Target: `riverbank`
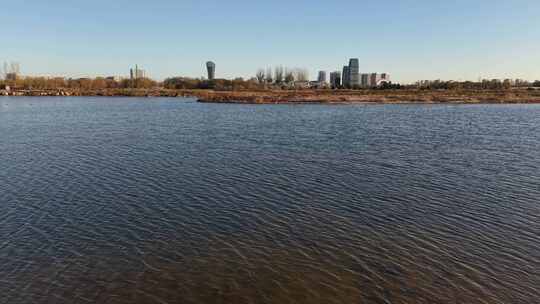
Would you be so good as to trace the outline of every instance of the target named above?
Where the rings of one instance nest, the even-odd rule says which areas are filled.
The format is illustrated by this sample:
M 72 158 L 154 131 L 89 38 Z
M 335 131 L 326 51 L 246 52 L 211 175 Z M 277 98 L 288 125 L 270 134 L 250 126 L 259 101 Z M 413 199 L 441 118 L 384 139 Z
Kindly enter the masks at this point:
M 424 90 L 412 89 L 390 90 L 275 90 L 241 91 L 188 90 L 173 90 L 161 88 L 153 89 L 113 89 L 91 90 L 23 90 L 1 91 L 0 95 L 19 96 L 101 96 L 112 97 L 116 96 L 131 97 L 187 97 L 196 98 L 199 102 L 210 103 L 270 104 L 321 103 L 454 103 L 458 104 L 493 103 L 540 103 L 540 90 L 528 89 L 488 90 Z
M 35 90 L 12 90 L 8 91 L 4 90 L 0 90 L 0 96 L 30 96 L 35 97 L 58 96 L 83 96 L 90 97 L 94 96 L 115 97 L 191 97 L 184 95 L 184 92 L 177 90 L 171 90 L 159 88 L 153 89 L 108 89 L 90 90 L 68 89 Z
M 540 103 L 540 90 L 513 89 L 515 90 L 483 90 L 479 91 L 451 90 L 361 90 L 357 91 L 347 90 L 311 90 L 291 91 L 233 92 L 218 92 L 212 91 L 196 92 L 199 102 L 220 103 L 270 104 L 281 103 L 395 103 L 507 103 Z

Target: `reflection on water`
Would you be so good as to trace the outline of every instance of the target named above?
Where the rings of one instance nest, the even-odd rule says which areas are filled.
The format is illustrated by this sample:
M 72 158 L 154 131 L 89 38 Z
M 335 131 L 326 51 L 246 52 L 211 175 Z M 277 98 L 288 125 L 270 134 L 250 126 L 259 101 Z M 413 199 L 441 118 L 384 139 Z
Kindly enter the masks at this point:
M 0 292 L 3 303 L 537 303 L 540 293 L 540 106 L 257 106 L 201 104 L 179 99 L 30 98 L 8 99 L 0 99 L 0 205 Z

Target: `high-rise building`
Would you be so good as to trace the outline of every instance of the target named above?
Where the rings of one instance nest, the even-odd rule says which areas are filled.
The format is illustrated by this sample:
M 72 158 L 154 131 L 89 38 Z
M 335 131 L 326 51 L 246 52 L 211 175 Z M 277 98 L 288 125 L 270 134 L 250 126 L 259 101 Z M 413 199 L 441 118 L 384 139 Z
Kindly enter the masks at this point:
M 372 87 L 377 87 L 381 79 L 381 74 L 373 73 L 371 75 L 370 73 L 369 86 Z
M 16 81 L 18 77 L 18 74 L 17 73 L 9 72 L 11 73 L 6 73 L 5 76 L 5 80 L 10 81 Z
M 215 72 L 216 66 L 214 62 L 210 61 L 209 60 L 206 64 L 208 75 L 208 79 L 210 80 L 214 80 L 215 78 Z
M 368 88 L 370 86 L 369 83 L 369 76 L 371 75 L 363 73 L 365 74 L 361 74 L 361 82 L 360 86 L 363 88 Z
M 330 73 L 330 83 L 333 88 L 337 88 L 341 86 L 341 73 L 338 71 Z
M 349 66 L 344 66 L 343 69 L 342 77 L 342 81 L 343 87 L 348 88 L 350 87 L 350 83 L 349 78 L 350 75 L 349 70 Z
M 326 83 L 327 81 L 327 76 L 326 71 L 319 71 L 318 76 L 318 80 L 316 80 L 320 83 Z
M 384 83 L 390 83 L 390 75 L 386 73 L 379 74 L 377 73 L 368 73 L 360 74 L 359 70 L 359 58 L 351 58 L 348 65 L 343 67 L 341 82 L 342 82 L 341 87 L 346 88 L 367 88 L 380 86 Z M 331 75 L 331 80 L 332 86 L 336 87 L 335 86 L 332 80 L 335 76 Z
M 349 74 L 348 78 L 349 86 L 352 87 L 359 87 L 360 85 L 359 63 L 359 59 L 355 58 L 351 58 L 349 62 Z

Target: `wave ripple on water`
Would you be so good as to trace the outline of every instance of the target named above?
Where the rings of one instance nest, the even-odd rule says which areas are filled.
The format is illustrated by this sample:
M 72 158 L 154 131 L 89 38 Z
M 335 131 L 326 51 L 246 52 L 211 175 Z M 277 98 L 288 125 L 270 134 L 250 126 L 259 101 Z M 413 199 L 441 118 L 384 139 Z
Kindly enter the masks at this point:
M 21 98 L 0 100 L 0 188 L 2 212 L 0 216 L 0 303 L 536 303 L 540 296 L 540 106 L 322 106 L 318 105 L 284 106 L 213 105 L 175 99 Z

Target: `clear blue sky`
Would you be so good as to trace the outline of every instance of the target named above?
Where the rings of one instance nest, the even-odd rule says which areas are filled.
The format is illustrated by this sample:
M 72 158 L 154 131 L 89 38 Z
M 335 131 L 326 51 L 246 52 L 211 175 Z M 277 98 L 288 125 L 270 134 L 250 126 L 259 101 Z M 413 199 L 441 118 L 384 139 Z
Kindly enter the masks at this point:
M 411 82 L 421 79 L 447 79 L 510 78 L 540 79 L 540 0 L 457 0 L 451 1 L 423 0 L 406 0 L 368 1 L 358 0 L 324 1 L 188 0 L 95 0 L 89 1 L 67 0 L 3 0 L 0 9 L 0 25 L 2 29 L 0 61 L 19 61 L 25 75 L 65 75 L 70 76 L 127 75 L 130 66 L 137 63 L 157 79 L 179 75 L 199 77 L 204 75 L 204 61 L 211 60 L 217 62 L 217 77 L 252 77 L 258 68 L 279 65 L 308 68 L 313 79 L 317 70 L 340 70 L 350 57 L 360 57 L 361 72 L 388 72 L 399 82 Z

